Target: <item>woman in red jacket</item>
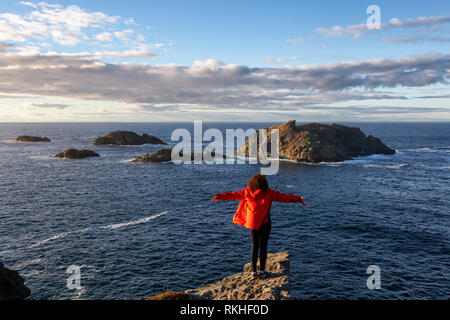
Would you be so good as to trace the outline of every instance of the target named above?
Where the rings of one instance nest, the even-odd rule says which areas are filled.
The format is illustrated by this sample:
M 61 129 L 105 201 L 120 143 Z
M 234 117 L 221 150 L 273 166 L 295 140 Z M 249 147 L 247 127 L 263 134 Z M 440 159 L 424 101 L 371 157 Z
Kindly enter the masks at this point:
M 257 277 L 257 270 L 258 250 L 260 259 L 260 277 L 264 279 L 267 275 L 265 268 L 267 256 L 267 245 L 271 230 L 270 209 L 273 201 L 288 202 L 299 202 L 306 206 L 302 196 L 294 195 L 287 195 L 269 188 L 265 175 L 257 174 L 248 181 L 247 188 L 234 192 L 215 194 L 211 201 L 216 202 L 219 200 L 239 200 L 241 201 L 233 219 L 233 223 L 244 226 L 249 229 L 252 243 L 251 250 L 251 256 L 253 276 Z

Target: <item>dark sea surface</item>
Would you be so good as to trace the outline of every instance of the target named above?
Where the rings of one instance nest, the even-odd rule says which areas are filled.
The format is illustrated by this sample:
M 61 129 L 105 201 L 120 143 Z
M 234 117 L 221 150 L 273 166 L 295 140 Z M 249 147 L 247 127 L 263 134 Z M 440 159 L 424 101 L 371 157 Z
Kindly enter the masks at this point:
M 160 146 L 91 146 L 92 139 L 113 130 L 128 130 L 155 135 L 169 142 L 173 130 L 179 128 L 193 129 L 193 123 L 121 123 L 41 124 L 0 124 L 0 259 L 7 267 L 18 270 L 32 291 L 31 299 L 140 299 L 169 290 L 180 290 L 202 286 L 239 272 L 249 259 L 250 244 L 248 230 L 231 223 L 238 202 L 209 202 L 214 193 L 243 189 L 248 179 L 260 169 L 260 165 L 176 165 L 172 163 L 154 164 L 149 163 L 129 164 L 132 157 L 159 150 Z M 434 299 L 449 299 L 450 292 L 450 123 L 351 123 L 368 134 L 374 135 L 399 152 L 394 156 L 376 155 L 342 163 L 313 165 L 281 162 L 279 174 L 267 178 L 272 189 L 303 195 L 308 205 L 273 203 L 271 214 L 273 226 L 269 247 L 270 252 L 289 251 L 291 255 L 291 291 L 294 296 L 303 299 Z M 83 160 L 56 159 L 51 156 L 70 147 L 92 149 L 102 156 Z M 369 290 L 366 285 L 368 265 L 378 265 L 381 270 L 381 290 Z M 81 290 L 69 290 L 66 286 L 69 265 L 81 266 Z M 269 123 L 208 123 L 203 128 L 261 128 Z M 52 143 L 12 143 L 11 139 L 19 135 L 48 136 Z

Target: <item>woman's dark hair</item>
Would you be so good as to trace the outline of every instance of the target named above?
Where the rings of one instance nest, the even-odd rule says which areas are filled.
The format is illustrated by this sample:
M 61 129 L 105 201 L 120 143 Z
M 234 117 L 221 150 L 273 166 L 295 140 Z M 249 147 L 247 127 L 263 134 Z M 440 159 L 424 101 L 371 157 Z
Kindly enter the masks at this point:
M 265 176 L 266 175 L 256 174 L 248 181 L 247 186 L 248 187 L 252 190 L 254 191 L 260 189 L 263 191 L 267 190 L 269 187 L 268 183 Z

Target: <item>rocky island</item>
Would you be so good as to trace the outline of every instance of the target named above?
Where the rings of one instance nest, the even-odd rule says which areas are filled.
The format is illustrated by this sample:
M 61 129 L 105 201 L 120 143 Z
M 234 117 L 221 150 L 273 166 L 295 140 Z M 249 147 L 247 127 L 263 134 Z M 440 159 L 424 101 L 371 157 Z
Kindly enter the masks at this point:
M 266 279 L 254 279 L 251 273 L 251 266 L 248 262 L 244 267 L 243 272 L 225 278 L 219 282 L 213 283 L 201 288 L 185 290 L 180 292 L 167 292 L 150 298 L 147 300 L 285 300 L 292 299 L 290 292 L 290 261 L 288 252 L 282 252 L 268 254 L 266 269 L 270 273 Z
M 5 300 L 23 300 L 27 298 L 32 292 L 24 285 L 24 279 L 19 275 L 17 271 L 11 270 L 7 268 L 0 262 L 0 301 Z
M 167 162 L 172 160 L 171 154 L 172 152 L 172 148 L 168 147 L 170 148 L 163 148 L 154 153 L 150 154 L 146 154 L 142 156 L 134 157 L 136 158 L 130 161 L 131 163 L 142 162 Z M 195 155 L 198 154 L 200 159 L 204 159 L 202 154 L 192 152 L 190 157 L 190 161 L 194 161 L 195 159 Z M 220 158 L 226 159 L 226 156 L 224 155 L 217 154 Z M 214 151 L 210 153 L 212 157 L 216 157 L 216 154 Z M 183 156 L 183 152 L 181 150 L 179 154 L 181 158 Z
M 292 120 L 284 124 L 267 128 L 268 148 L 268 156 L 270 156 L 270 138 L 271 130 L 278 129 L 280 138 L 279 155 L 280 158 L 303 162 L 317 163 L 324 162 L 337 162 L 347 160 L 351 160 L 355 157 L 377 154 L 385 154 L 390 155 L 395 154 L 395 150 L 387 147 L 381 140 L 371 135 L 367 136 L 359 128 L 346 126 L 333 123 L 329 124 L 309 123 L 311 124 L 296 125 L 296 121 Z M 249 153 L 249 141 L 248 141 L 238 149 L 237 155 L 248 157 Z
M 92 144 L 95 145 L 133 145 L 154 144 L 159 144 L 166 145 L 166 143 L 156 137 L 147 134 L 139 135 L 137 133 L 129 131 L 117 131 L 113 131 L 102 137 L 95 138 Z
M 171 156 L 172 148 L 163 148 L 152 154 L 146 154 L 142 156 L 139 156 L 129 162 L 164 162 L 171 161 Z
M 69 149 L 65 151 L 57 154 L 54 156 L 58 158 L 75 159 L 82 159 L 90 157 L 100 157 L 100 155 L 94 151 L 88 150 Z
M 17 142 L 51 142 L 51 140 L 50 139 L 46 137 L 28 136 L 18 136 L 12 141 Z

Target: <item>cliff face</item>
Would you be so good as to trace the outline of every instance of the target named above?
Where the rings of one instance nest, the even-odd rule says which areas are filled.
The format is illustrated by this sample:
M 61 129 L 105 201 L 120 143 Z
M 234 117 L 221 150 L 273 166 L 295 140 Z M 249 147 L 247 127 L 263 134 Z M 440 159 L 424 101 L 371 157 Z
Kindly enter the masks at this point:
M 279 126 L 274 126 L 267 129 L 268 144 L 270 140 L 271 129 L 278 129 L 280 138 L 279 153 L 280 158 L 314 163 L 325 162 L 335 162 L 349 160 L 359 156 L 366 156 L 374 154 L 394 154 L 395 150 L 389 148 L 377 138 L 370 135 L 366 136 L 359 128 L 349 127 L 332 123 L 328 125 L 324 124 L 315 123 L 299 125 L 293 120 Z M 240 147 L 237 154 L 243 156 L 249 157 L 249 141 Z M 270 143 L 267 148 L 270 152 Z
M 170 292 L 159 295 L 148 300 L 200 300 L 204 299 L 209 300 L 283 300 L 290 299 L 290 264 L 288 252 L 275 253 L 268 254 L 266 269 L 269 273 L 268 277 L 264 279 L 255 279 L 251 274 L 251 264 L 247 263 L 244 267 L 243 273 L 239 273 L 226 278 L 218 282 L 210 284 L 201 288 L 187 290 L 180 292 Z
M 22 300 L 27 298 L 32 292 L 24 285 L 24 279 L 15 271 L 4 267 L 2 263 L 0 263 L 0 300 Z

